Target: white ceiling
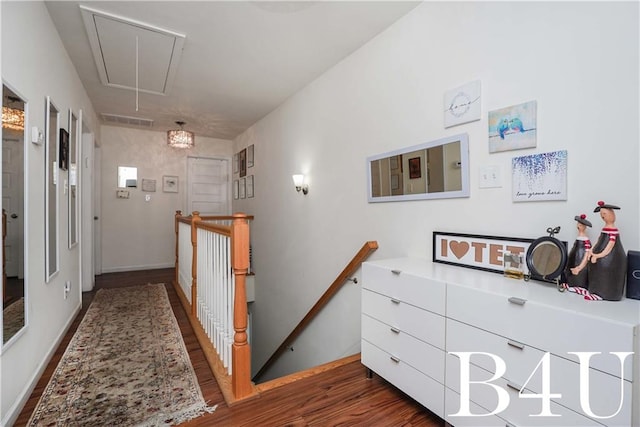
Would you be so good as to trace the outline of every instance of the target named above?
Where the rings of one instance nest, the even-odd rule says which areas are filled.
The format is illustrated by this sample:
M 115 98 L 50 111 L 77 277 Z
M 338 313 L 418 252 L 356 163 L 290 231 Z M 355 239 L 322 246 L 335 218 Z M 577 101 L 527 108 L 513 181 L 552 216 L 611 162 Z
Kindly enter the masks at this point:
M 174 122 L 180 120 L 186 122 L 185 129 L 194 131 L 198 135 L 226 139 L 232 139 L 277 107 L 289 97 L 378 34 L 416 6 L 420 2 L 389 1 L 153 1 L 46 1 L 47 7 L 67 51 L 98 114 L 113 114 L 136 118 L 153 120 L 152 130 L 164 131 L 177 127 Z M 94 58 L 79 5 L 186 36 L 173 81 L 169 86 L 167 96 L 103 85 Z M 126 64 L 117 64 L 119 71 L 131 69 L 131 82 L 135 80 L 135 42 L 122 46 Z M 158 56 L 140 43 L 138 76 L 141 83 L 146 76 L 143 59 Z M 110 51 L 111 58 L 123 57 Z

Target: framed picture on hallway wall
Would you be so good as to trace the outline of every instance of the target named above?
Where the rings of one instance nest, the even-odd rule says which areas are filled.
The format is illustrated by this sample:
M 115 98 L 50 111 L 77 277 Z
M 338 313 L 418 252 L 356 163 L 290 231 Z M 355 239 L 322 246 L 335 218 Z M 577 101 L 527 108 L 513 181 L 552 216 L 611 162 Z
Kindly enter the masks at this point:
M 68 169 L 69 147 L 69 134 L 66 130 L 61 128 L 59 138 L 60 136 L 59 149 L 59 168 L 65 171 Z
M 247 167 L 250 168 L 254 166 L 254 146 L 252 143 L 247 149 Z
M 421 178 L 421 168 L 420 157 L 416 157 L 408 159 L 409 171 L 409 177 L 410 179 L 414 179 Z
M 177 193 L 178 191 L 178 177 L 176 176 L 163 176 L 163 191 L 166 192 L 172 192 Z
M 251 175 L 246 178 L 246 194 L 247 198 L 253 198 L 254 196 L 254 177 L 255 176 Z
M 244 177 L 246 176 L 247 162 L 247 149 L 245 148 L 239 152 L 239 156 L 238 160 L 239 166 L 239 175 L 240 177 Z
M 246 197 L 246 178 L 241 178 L 239 181 L 239 198 L 241 199 L 245 199 Z

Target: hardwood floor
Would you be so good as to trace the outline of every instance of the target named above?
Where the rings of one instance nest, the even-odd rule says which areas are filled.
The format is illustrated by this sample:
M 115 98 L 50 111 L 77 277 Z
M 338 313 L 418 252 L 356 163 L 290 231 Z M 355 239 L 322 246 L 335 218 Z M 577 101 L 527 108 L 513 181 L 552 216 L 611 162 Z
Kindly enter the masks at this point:
M 217 426 L 407 426 L 435 427 L 444 425 L 444 421 L 436 416 L 376 375 L 371 379 L 366 379 L 366 369 L 359 362 L 353 362 L 332 370 L 266 391 L 256 398 L 229 407 L 225 403 L 221 392 L 211 372 L 176 293 L 171 284 L 174 277 L 174 269 L 159 269 L 142 271 L 104 274 L 96 277 L 96 287 L 94 291 L 83 294 L 83 308 L 60 345 L 18 418 L 15 426 L 25 426 L 62 355 L 98 289 L 130 286 L 148 283 L 165 283 L 174 313 L 179 325 L 205 400 L 211 404 L 219 404 L 216 411 L 183 424 L 182 427 Z

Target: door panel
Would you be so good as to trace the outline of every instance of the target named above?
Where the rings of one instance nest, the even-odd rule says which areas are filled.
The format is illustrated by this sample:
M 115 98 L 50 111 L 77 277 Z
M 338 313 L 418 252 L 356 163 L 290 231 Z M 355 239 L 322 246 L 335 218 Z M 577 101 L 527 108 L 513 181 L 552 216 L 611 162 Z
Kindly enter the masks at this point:
M 198 211 L 202 215 L 227 215 L 231 214 L 231 207 L 229 189 L 229 159 L 219 159 L 188 157 L 188 212 L 185 214 L 190 214 L 194 211 Z

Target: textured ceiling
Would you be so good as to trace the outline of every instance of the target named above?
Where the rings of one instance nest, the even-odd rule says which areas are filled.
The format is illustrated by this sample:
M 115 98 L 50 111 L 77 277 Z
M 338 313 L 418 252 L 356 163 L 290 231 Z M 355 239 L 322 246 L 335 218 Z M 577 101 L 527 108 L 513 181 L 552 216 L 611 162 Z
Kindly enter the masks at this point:
M 298 1 L 288 2 L 254 1 L 88 1 L 47 1 L 47 8 L 98 115 L 113 114 L 136 118 L 153 120 L 152 130 L 164 131 L 176 127 L 175 120 L 186 121 L 185 129 L 195 131 L 196 135 L 227 139 L 232 139 L 281 104 L 289 97 L 378 34 L 416 6 L 420 2 L 384 1 Z M 80 4 L 120 17 L 186 35 L 175 77 L 167 95 L 158 95 L 102 85 L 80 10 Z M 129 62 L 136 60 L 134 55 L 121 69 L 134 69 Z M 141 46 L 140 57 L 151 53 Z

